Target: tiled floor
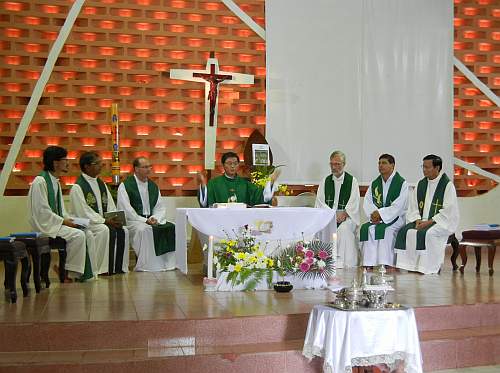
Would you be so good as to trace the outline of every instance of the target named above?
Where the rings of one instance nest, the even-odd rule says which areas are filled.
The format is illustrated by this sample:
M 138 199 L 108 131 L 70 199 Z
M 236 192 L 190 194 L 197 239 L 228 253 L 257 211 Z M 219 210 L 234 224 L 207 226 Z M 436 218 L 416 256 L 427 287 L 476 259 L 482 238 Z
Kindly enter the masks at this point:
M 17 304 L 13 305 L 4 300 L 0 300 L 0 322 L 125 320 L 188 319 L 218 318 L 224 317 L 304 313 L 309 312 L 313 305 L 331 300 L 333 295 L 328 290 L 295 290 L 287 294 L 280 294 L 273 291 L 246 292 L 204 292 L 202 288 L 202 278 L 199 267 L 195 265 L 187 276 L 177 271 L 157 273 L 132 272 L 125 275 L 102 277 L 98 280 L 85 283 L 61 284 L 57 283 L 54 273 L 50 273 L 54 278 L 50 289 L 35 295 L 33 288 L 30 297 L 22 298 L 21 291 Z M 448 259 L 441 275 L 430 275 L 426 276 L 410 273 L 396 273 L 394 283 L 396 289 L 395 302 L 413 306 L 485 303 L 500 302 L 500 258 L 496 258 L 497 273 L 489 277 L 484 264 L 482 273 L 477 276 L 474 270 L 475 260 L 471 257 L 465 275 L 451 271 Z M 338 274 L 344 284 L 349 285 L 356 274 L 356 270 L 339 270 Z M 3 266 L 0 266 L 0 278 L 3 277 Z

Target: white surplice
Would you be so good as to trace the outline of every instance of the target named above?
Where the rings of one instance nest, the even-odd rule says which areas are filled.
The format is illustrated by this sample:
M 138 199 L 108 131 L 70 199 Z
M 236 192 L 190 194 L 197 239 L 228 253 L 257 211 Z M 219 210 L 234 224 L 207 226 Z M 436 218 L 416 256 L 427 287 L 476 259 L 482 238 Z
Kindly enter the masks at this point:
M 151 226 L 146 224 L 147 218 L 137 214 L 131 205 L 129 197 L 125 187 L 122 182 L 118 188 L 117 205 L 119 210 L 124 210 L 127 222 L 127 227 L 130 233 L 130 238 L 131 244 L 137 256 L 136 271 L 159 271 L 172 270 L 176 268 L 175 252 L 169 252 L 160 256 L 156 256 L 154 245 L 153 231 Z M 151 216 L 157 219 L 158 223 L 162 224 L 166 223 L 166 208 L 159 193 L 157 202 L 152 211 L 150 211 L 149 200 L 148 183 L 141 181 L 134 175 L 141 198 L 143 209 L 143 215 Z
M 358 248 L 356 231 L 360 221 L 359 210 L 360 195 L 359 192 L 359 185 L 357 179 L 353 176 L 351 192 L 348 202 L 344 210 L 348 216 L 344 222 L 337 227 L 335 218 L 322 232 L 320 239 L 327 242 L 331 241 L 332 235 L 337 230 L 337 268 L 348 268 L 358 266 Z M 338 178 L 332 174 L 331 177 L 335 186 L 335 194 L 332 209 L 337 211 L 341 186 L 344 180 L 345 172 Z M 330 208 L 325 200 L 324 180 L 319 185 L 317 193 L 315 207 L 318 208 Z
M 445 188 L 443 207 L 437 214 L 431 218 L 437 223 L 427 230 L 425 241 L 425 250 L 416 250 L 416 237 L 417 229 L 412 229 L 408 230 L 406 240 L 406 250 L 396 250 L 397 258 L 397 262 L 396 266 L 403 269 L 420 272 L 424 274 L 433 274 L 438 273 L 444 261 L 445 251 L 446 244 L 449 236 L 455 232 L 459 223 L 459 213 L 458 202 L 455 188 L 451 180 Z M 431 206 L 434 193 L 443 173 L 441 171 L 437 178 L 428 181 L 423 212 L 423 217 L 428 217 Z M 415 188 L 412 194 L 406 219 L 407 223 L 423 220 L 419 213 L 417 195 L 417 188 Z
M 408 185 L 405 180 L 402 185 L 399 197 L 393 201 L 391 205 L 387 207 L 378 208 L 373 202 L 371 183 L 364 198 L 363 209 L 369 220 L 372 212 L 378 210 L 383 222 L 387 224 L 398 218 L 396 222 L 386 228 L 384 238 L 380 240 L 375 240 L 375 224 L 369 227 L 368 241 L 363 242 L 362 248 L 363 262 L 363 266 L 371 266 L 382 265 L 395 266 L 395 261 L 394 246 L 396 235 L 399 230 L 405 223 L 405 216 L 407 208 L 408 192 Z M 383 200 L 386 201 L 388 192 L 396 171 L 394 171 L 386 182 L 382 177 L 383 196 Z
M 56 202 L 60 204 L 63 217 L 59 216 L 52 211 L 48 202 L 47 187 L 45 180 L 42 176 L 37 176 L 31 184 L 28 196 L 29 221 L 33 229 L 51 238 L 60 237 L 66 241 L 66 249 L 67 255 L 66 260 L 65 269 L 82 275 L 85 267 L 86 251 L 87 247 L 91 263 L 95 263 L 95 247 L 94 236 L 88 229 L 84 231 L 66 226 L 62 224 L 64 219 L 70 218 L 65 209 L 62 199 Z M 61 191 L 59 180 L 50 174 L 55 197 L 57 201 L 58 190 Z
M 109 242 L 110 236 L 108 227 L 104 224 L 105 220 L 103 216 L 103 209 L 101 201 L 101 192 L 98 185 L 97 178 L 93 178 L 83 172 L 82 175 L 89 184 L 93 192 L 96 197 L 99 213 L 95 212 L 87 203 L 81 187 L 77 184 L 73 185 L 70 192 L 70 199 L 72 214 L 78 217 L 90 219 L 90 224 L 88 228 L 94 235 L 96 248 L 95 259 L 96 269 L 93 271 L 99 274 L 109 272 Z M 129 247 L 129 236 L 127 228 L 123 226 L 125 233 L 125 245 L 122 268 L 122 272 L 128 272 L 129 257 L 128 253 Z M 116 206 L 109 190 L 106 185 L 108 203 L 106 212 L 116 211 Z M 116 258 L 116 242 L 115 244 L 115 260 Z

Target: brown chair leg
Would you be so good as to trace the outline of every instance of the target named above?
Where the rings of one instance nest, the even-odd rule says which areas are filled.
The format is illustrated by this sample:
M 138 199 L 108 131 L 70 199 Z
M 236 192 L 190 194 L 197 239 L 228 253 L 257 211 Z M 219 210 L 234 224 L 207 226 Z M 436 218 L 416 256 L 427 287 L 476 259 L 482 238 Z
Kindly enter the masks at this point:
M 488 259 L 489 275 L 492 276 L 494 272 L 493 265 L 496 252 L 496 246 L 492 246 L 494 247 L 489 248 L 488 255 Z
M 462 263 L 459 269 L 461 274 L 465 274 L 464 273 L 465 266 L 467 262 L 467 257 L 466 246 L 464 245 L 459 245 L 459 252 L 461 259 Z
M 454 234 L 453 236 L 450 236 L 450 243 L 452 247 L 453 251 L 450 259 L 452 264 L 452 270 L 455 271 L 458 269 L 458 265 L 456 264 L 456 260 L 459 254 L 459 243 Z
M 478 246 L 480 247 L 474 247 L 475 251 L 476 261 L 476 273 L 478 273 L 480 272 L 481 260 L 481 249 L 482 247 Z

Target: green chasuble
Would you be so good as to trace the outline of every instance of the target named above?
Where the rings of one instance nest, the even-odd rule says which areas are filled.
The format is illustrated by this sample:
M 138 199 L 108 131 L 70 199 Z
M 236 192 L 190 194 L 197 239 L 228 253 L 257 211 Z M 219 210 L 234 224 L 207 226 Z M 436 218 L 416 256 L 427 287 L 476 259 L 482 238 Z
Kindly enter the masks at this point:
M 76 182 L 82 190 L 85 199 L 87 203 L 95 212 L 99 214 L 98 206 L 97 202 L 97 198 L 87 180 L 81 174 Z M 107 191 L 106 187 L 104 183 L 100 178 L 96 178 L 101 195 L 101 203 L 103 212 L 107 211 L 108 198 L 107 197 Z
M 433 216 L 437 214 L 443 207 L 445 190 L 447 185 L 450 181 L 447 175 L 443 173 L 434 193 L 431 206 L 426 220 L 431 220 Z M 428 178 L 424 178 L 417 184 L 417 200 L 419 213 L 422 219 L 424 219 L 423 212 L 428 184 Z M 406 238 L 408 230 L 416 228 L 416 222 L 411 222 L 400 229 L 397 235 L 395 246 L 395 249 L 406 250 Z M 424 229 L 417 230 L 416 250 L 425 250 L 425 238 L 427 231 L 436 223 L 434 222 Z
M 250 182 L 249 180 L 237 176 L 234 178 L 230 178 L 224 175 L 222 175 L 212 179 L 208 182 L 207 189 L 208 197 L 207 199 L 209 207 L 215 203 L 225 203 L 229 202 L 232 196 L 233 202 L 245 203 L 250 206 L 264 203 L 263 193 L 263 189 Z
M 43 171 L 39 174 L 45 179 L 47 186 L 48 202 L 51 209 L 54 213 L 63 218 L 62 209 L 62 202 L 63 204 L 61 193 L 59 187 L 56 196 L 54 191 L 52 181 L 48 171 Z M 77 280 L 82 282 L 92 278 L 93 274 L 91 263 L 87 247 L 86 252 L 86 257 L 84 269 L 84 272 L 81 277 Z
M 392 180 L 387 194 L 386 201 L 383 200 L 383 195 L 382 176 L 380 175 L 372 182 L 371 187 L 372 198 L 373 202 L 377 208 L 389 207 L 392 203 L 395 200 L 399 197 L 404 180 L 397 171 Z M 396 217 L 393 221 L 387 224 L 383 222 L 376 224 L 369 222 L 363 224 L 360 228 L 360 241 L 368 241 L 368 231 L 370 226 L 375 224 L 375 240 L 385 239 L 385 231 L 387 227 L 393 224 L 397 221 L 398 217 Z
M 344 172 L 344 178 L 340 189 L 339 196 L 339 200 L 337 206 L 337 210 L 344 210 L 348 202 L 351 195 L 352 184 L 353 178 L 348 172 Z M 324 186 L 325 202 L 330 208 L 333 208 L 335 201 L 335 184 L 332 178 L 332 175 L 330 175 L 325 178 Z M 343 222 L 336 224 L 338 226 Z
M 152 225 L 155 250 L 156 257 L 169 252 L 175 251 L 175 225 L 167 221 L 165 224 Z M 144 217 L 142 201 L 135 177 L 132 175 L 127 178 L 123 183 L 128 194 L 131 206 L 135 210 L 137 214 Z M 157 185 L 148 178 L 148 188 L 150 213 L 152 213 L 158 201 L 159 189 Z

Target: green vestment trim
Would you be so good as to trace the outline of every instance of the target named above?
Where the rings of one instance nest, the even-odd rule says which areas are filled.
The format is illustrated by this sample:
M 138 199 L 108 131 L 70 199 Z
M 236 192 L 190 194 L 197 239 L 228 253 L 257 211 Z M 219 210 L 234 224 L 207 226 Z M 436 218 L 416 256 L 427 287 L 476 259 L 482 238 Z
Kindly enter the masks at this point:
M 152 225 L 155 250 L 155 254 L 159 256 L 169 252 L 175 251 L 175 225 L 167 221 L 165 224 L 160 224 L 153 226 Z M 131 175 L 123 183 L 127 192 L 132 207 L 139 216 L 144 216 L 142 201 L 136 180 L 135 181 L 135 176 Z M 148 178 L 148 185 L 149 205 L 151 214 L 158 201 L 159 191 L 158 186 Z
M 341 186 L 339 194 L 339 200 L 337 206 L 337 210 L 344 210 L 350 198 L 351 194 L 353 178 L 348 172 L 344 172 L 344 179 Z M 330 175 L 325 178 L 324 186 L 325 194 L 325 203 L 331 208 L 333 208 L 335 201 L 335 184 L 332 175 Z M 337 224 L 338 227 L 342 222 Z
M 382 178 L 380 175 L 372 182 L 371 186 L 372 198 L 373 202 L 377 208 L 388 207 L 399 197 L 404 180 L 397 171 L 392 180 L 388 191 L 386 201 L 383 200 L 383 193 Z M 397 217 L 389 223 L 384 223 L 374 224 L 370 222 L 364 223 L 360 228 L 360 241 L 367 241 L 369 228 L 371 225 L 375 225 L 375 240 L 385 239 L 385 231 L 387 227 L 395 223 L 399 217 Z
M 437 214 L 442 209 L 446 187 L 450 180 L 444 172 L 439 181 L 433 196 L 431 207 L 429 210 L 428 216 L 426 220 L 431 220 L 433 216 Z M 417 184 L 417 198 L 419 214 L 423 220 L 423 211 L 425 204 L 425 200 L 428 184 L 428 178 L 424 178 Z M 406 239 L 408 230 L 416 228 L 416 222 L 411 222 L 400 229 L 397 235 L 395 245 L 395 249 L 406 250 Z M 434 223 L 424 229 L 418 230 L 417 229 L 416 250 L 425 250 L 425 239 L 427 231 L 436 223 Z
M 252 183 L 248 180 L 237 176 L 234 178 L 229 178 L 225 175 L 221 175 L 210 180 L 207 185 L 207 191 L 208 195 L 207 197 L 208 207 L 216 203 L 227 203 L 230 197 L 236 196 L 236 202 L 245 203 L 250 206 L 264 203 L 263 193 L 263 189 Z
M 76 182 L 82 190 L 85 199 L 87 203 L 95 212 L 99 214 L 99 212 L 97 200 L 97 196 L 96 196 L 87 180 L 81 174 Z M 107 211 L 108 198 L 107 197 L 107 191 L 106 187 L 104 183 L 101 179 L 97 178 L 97 181 L 101 196 L 101 202 L 103 213 Z
M 47 187 L 47 192 L 48 202 L 52 212 L 61 217 L 63 217 L 62 210 L 62 201 L 60 187 L 57 191 L 57 195 L 56 197 L 52 182 L 51 177 L 48 171 L 42 171 L 39 176 L 43 177 L 46 183 Z

